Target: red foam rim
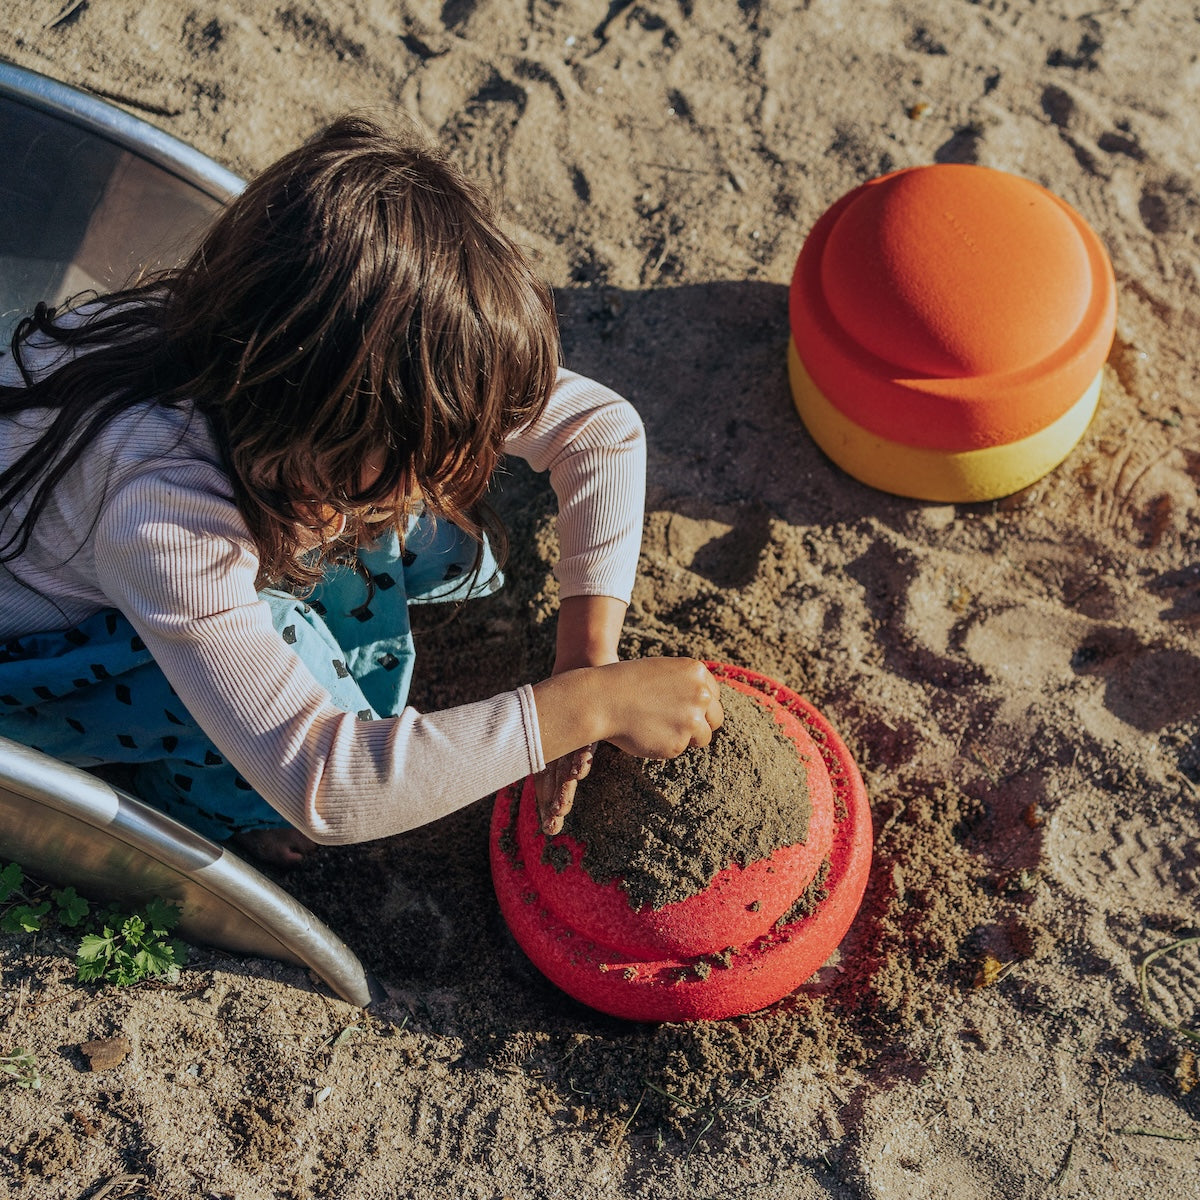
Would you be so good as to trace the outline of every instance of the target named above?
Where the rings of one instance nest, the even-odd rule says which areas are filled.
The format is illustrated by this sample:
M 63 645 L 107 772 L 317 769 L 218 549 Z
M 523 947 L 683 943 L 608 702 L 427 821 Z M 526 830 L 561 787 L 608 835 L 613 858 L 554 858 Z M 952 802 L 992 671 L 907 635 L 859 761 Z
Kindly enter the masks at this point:
M 709 669 L 724 682 L 738 680 L 784 708 L 802 722 L 821 756 L 832 787 L 834 818 L 824 896 L 806 917 L 772 929 L 746 944 L 732 947 L 732 956 L 666 956 L 655 959 L 632 957 L 576 932 L 543 903 L 522 860 L 512 852 L 513 805 L 537 805 L 532 778 L 499 792 L 493 810 L 490 844 L 492 876 L 501 911 L 518 944 L 543 974 L 572 997 L 600 1011 L 629 1020 L 657 1022 L 723 1018 L 757 1011 L 793 992 L 827 960 L 853 921 L 865 890 L 871 857 L 871 820 L 865 786 L 850 753 L 826 719 L 796 692 L 761 674 L 737 667 L 709 662 Z

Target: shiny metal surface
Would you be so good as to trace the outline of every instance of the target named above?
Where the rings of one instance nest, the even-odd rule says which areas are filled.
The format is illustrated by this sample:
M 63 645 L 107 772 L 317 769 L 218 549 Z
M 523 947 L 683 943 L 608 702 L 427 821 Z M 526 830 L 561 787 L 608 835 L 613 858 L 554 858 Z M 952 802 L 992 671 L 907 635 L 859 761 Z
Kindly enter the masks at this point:
M 88 773 L 0 737 L 0 859 L 15 861 L 31 872 L 61 885 L 71 884 L 90 897 L 140 903 L 157 896 L 181 905 L 180 935 L 189 940 L 309 967 L 346 1001 L 363 1007 L 379 996 L 378 987 L 351 950 L 309 910 L 237 856 L 131 796 Z
M 244 186 L 238 177 L 162 131 L 96 98 L 26 70 L 0 62 L 0 348 L 6 347 L 17 320 L 40 300 L 56 303 L 89 287 L 107 291 L 123 285 L 135 272 L 173 265 L 188 252 L 211 216 Z M 231 852 L 91 775 L 0 737 L 0 856 L 61 885 L 71 884 L 89 896 L 138 902 L 157 895 L 181 904 L 181 933 L 189 940 L 308 966 L 345 1000 L 364 1006 L 378 995 L 377 987 L 353 952 L 303 905 Z
M 40 300 L 55 304 L 88 289 L 107 291 L 121 287 L 141 273 L 174 265 L 188 253 L 213 214 L 245 185 L 240 178 L 177 139 L 103 101 L 30 71 L 0 62 L 0 343 L 6 347 L 18 319 Z

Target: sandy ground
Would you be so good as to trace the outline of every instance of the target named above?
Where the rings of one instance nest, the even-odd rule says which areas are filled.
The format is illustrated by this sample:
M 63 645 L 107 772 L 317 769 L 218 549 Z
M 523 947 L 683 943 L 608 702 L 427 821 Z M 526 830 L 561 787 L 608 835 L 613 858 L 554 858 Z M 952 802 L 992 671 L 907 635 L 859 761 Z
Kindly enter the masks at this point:
M 99 990 L 74 984 L 69 944 L 51 938 L 4 938 L 0 1042 L 30 1046 L 43 1068 L 40 1092 L 0 1091 L 0 1192 L 33 1200 L 84 1197 L 594 1197 L 899 1198 L 1195 1197 L 1200 1151 L 1195 1043 L 1167 1027 L 1196 1022 L 1200 961 L 1195 942 L 1157 960 L 1143 1001 L 1136 971 L 1146 954 L 1200 931 L 1200 538 L 1197 533 L 1200 168 L 1200 12 L 1190 0 L 642 0 L 161 3 L 8 0 L 0 56 L 111 98 L 247 175 L 343 108 L 406 106 L 500 197 L 506 219 L 558 290 L 568 363 L 625 392 L 645 415 L 651 446 L 646 542 L 626 648 L 687 651 L 767 672 L 805 694 L 836 723 L 861 763 L 875 809 L 875 858 L 866 901 L 838 959 L 793 997 L 754 1018 L 689 1026 L 636 1027 L 592 1014 L 545 983 L 507 938 L 487 877 L 487 801 L 410 837 L 318 855 L 288 885 L 363 953 L 392 998 L 368 1014 L 334 999 L 299 969 L 201 951 L 176 985 Z M 1065 465 L 1022 494 L 998 503 L 958 507 L 898 500 L 857 485 L 818 453 L 791 407 L 785 368 L 786 284 L 806 230 L 845 190 L 887 169 L 936 161 L 977 162 L 1023 174 L 1055 190 L 1091 222 L 1112 254 L 1119 287 L 1119 322 L 1098 416 Z M 428 706 L 475 697 L 546 673 L 554 608 L 552 499 L 543 481 L 515 469 L 498 496 L 517 543 L 506 592 L 425 635 L 415 700 Z M 119 1066 L 89 1071 L 80 1044 L 120 1035 L 131 1047 Z

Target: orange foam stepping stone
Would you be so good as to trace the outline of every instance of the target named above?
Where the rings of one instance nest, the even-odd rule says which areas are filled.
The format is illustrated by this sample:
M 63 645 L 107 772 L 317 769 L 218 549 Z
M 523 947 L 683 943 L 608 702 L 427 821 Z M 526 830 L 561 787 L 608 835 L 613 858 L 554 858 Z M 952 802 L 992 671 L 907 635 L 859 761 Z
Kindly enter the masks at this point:
M 861 479 L 863 462 L 875 458 L 891 462 L 865 481 L 910 495 L 924 494 L 919 482 L 906 490 L 885 482 L 907 471 L 939 470 L 926 454 L 905 462 L 905 449 L 962 457 L 1029 442 L 1034 452 L 965 459 L 943 473 L 950 479 L 966 475 L 968 494 L 932 496 L 937 499 L 978 499 L 999 485 L 1011 491 L 1034 480 L 1012 465 L 1025 456 L 1042 474 L 1065 456 L 1090 419 L 1098 378 L 1116 329 L 1115 281 L 1108 255 L 1087 222 L 1067 203 L 1030 180 L 989 168 L 947 163 L 901 170 L 860 185 L 832 206 L 815 224 L 798 257 L 789 295 L 791 340 L 801 372 L 791 369 L 797 407 L 824 450 Z M 837 452 L 843 443 L 852 446 L 845 463 Z
M 491 871 L 502 914 L 523 951 L 550 980 L 578 1000 L 608 1014 L 644 1022 L 715 1019 L 757 1011 L 793 991 L 828 959 L 853 921 L 865 889 L 871 854 L 871 823 L 865 787 L 849 752 L 824 717 L 792 690 L 752 671 L 709 663 L 718 679 L 759 701 L 795 745 L 808 774 L 812 812 L 807 842 L 780 850 L 765 861 L 723 869 L 702 892 L 660 909 L 633 909 L 618 883 L 596 884 L 579 865 L 585 848 L 564 834 L 552 840 L 569 851 L 570 861 L 560 871 L 542 859 L 547 840 L 539 830 L 533 778 L 500 792 L 495 801 L 491 831 Z M 824 894 L 804 917 L 790 918 L 789 913 L 825 863 Z

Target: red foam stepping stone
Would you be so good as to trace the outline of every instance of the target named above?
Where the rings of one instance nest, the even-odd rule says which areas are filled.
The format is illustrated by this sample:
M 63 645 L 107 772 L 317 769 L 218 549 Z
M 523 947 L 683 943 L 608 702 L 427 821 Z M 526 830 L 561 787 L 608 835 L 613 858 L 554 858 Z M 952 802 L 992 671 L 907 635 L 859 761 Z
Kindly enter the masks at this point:
M 498 900 L 509 929 L 531 960 L 551 981 L 578 1000 L 608 1014 L 643 1022 L 715 1019 L 757 1011 L 793 991 L 828 959 L 852 922 L 865 889 L 871 854 L 871 823 L 865 787 L 848 750 L 823 716 L 793 691 L 761 674 L 712 662 L 709 667 L 721 682 L 753 697 L 769 711 L 795 745 L 808 773 L 812 814 L 807 843 L 778 851 L 767 861 L 725 868 L 704 891 L 658 910 L 632 908 L 618 884 L 598 885 L 579 866 L 584 847 L 561 834 L 553 841 L 568 848 L 571 862 L 560 872 L 542 859 L 547 840 L 538 828 L 533 778 L 497 794 L 491 828 L 491 866 Z M 802 919 L 779 923 L 809 885 L 823 861 L 828 861 L 824 898 Z

